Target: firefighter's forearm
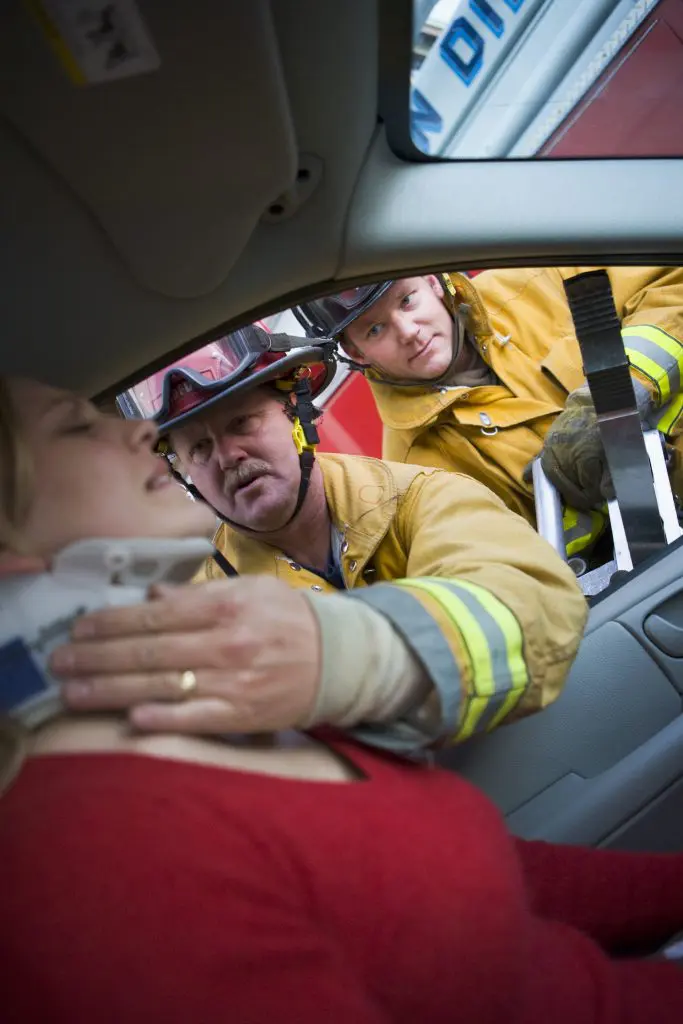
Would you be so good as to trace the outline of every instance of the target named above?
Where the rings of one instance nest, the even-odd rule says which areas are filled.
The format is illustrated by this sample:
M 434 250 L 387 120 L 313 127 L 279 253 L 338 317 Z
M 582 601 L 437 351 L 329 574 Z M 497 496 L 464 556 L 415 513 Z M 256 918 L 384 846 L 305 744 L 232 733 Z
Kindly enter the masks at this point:
M 525 521 L 505 508 L 500 500 L 480 484 L 464 476 L 432 474 L 413 490 L 414 502 L 402 526 L 402 542 L 410 552 L 405 579 L 392 584 L 378 584 L 357 592 L 357 598 L 368 601 L 389 616 L 428 670 L 441 704 L 441 732 L 437 741 L 456 743 L 547 706 L 559 695 L 577 649 L 586 617 L 586 604 L 572 572 Z

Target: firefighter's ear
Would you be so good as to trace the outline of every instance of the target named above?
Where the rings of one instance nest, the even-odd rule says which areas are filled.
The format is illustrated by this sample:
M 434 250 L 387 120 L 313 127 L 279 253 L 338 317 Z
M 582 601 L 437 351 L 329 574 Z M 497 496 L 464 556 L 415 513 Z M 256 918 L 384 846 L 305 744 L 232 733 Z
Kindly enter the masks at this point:
M 0 578 L 12 575 L 26 575 L 43 573 L 47 571 L 49 567 L 47 560 L 34 556 L 29 556 L 19 555 L 9 551 L 4 551 L 0 550 Z
M 360 365 L 367 366 L 371 365 L 369 360 L 365 358 L 359 349 L 345 337 L 342 337 L 341 344 L 343 350 L 349 358 Z
M 444 289 L 442 284 L 437 275 L 431 274 L 429 275 L 425 275 L 425 280 L 438 298 L 443 298 L 444 294 Z

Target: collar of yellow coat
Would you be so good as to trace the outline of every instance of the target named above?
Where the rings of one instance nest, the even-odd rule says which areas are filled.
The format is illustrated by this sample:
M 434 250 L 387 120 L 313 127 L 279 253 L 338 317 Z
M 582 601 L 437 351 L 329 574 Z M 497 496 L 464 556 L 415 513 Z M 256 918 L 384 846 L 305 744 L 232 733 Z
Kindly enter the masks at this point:
M 317 457 L 323 476 L 326 498 L 331 521 L 349 544 L 349 554 L 357 559 L 359 573 L 386 535 L 396 510 L 399 490 L 408 486 L 419 470 L 411 466 L 389 466 L 378 460 L 366 457 L 319 453 Z M 240 533 L 225 524 L 221 524 L 213 542 L 225 555 L 241 576 L 268 572 L 274 558 L 286 554 L 253 536 Z
M 470 389 L 466 387 L 400 386 L 384 382 L 368 373 L 367 379 L 373 393 L 380 417 L 385 427 L 400 430 L 413 429 L 426 426 L 437 418 L 440 413 L 451 406 Z M 456 293 L 452 300 L 458 305 L 464 303 L 470 307 L 470 326 L 474 335 L 473 339 L 479 353 L 486 363 L 490 366 L 489 346 L 496 341 L 505 343 L 508 339 L 498 339 L 491 325 L 485 308 L 474 286 L 465 275 L 453 272 L 447 275 Z

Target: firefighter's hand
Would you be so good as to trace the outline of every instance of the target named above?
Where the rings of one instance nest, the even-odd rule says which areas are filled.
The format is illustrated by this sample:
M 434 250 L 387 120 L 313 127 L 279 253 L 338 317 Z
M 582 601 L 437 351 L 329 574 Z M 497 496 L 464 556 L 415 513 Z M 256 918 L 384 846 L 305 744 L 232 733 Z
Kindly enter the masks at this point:
M 597 418 L 588 387 L 584 385 L 570 394 L 564 410 L 556 419 L 546 436 L 541 455 L 541 462 L 544 472 L 568 504 L 575 508 L 587 511 L 600 506 L 615 495 L 600 434 Z
M 73 710 L 128 709 L 131 723 L 140 730 L 203 734 L 267 732 L 293 728 L 308 720 L 317 699 L 321 673 L 321 642 L 317 621 L 306 598 L 280 581 L 266 577 L 248 577 L 196 585 L 154 587 L 147 603 L 135 606 L 110 608 L 83 616 L 74 626 L 71 643 L 55 651 L 50 667 L 65 681 L 64 700 Z

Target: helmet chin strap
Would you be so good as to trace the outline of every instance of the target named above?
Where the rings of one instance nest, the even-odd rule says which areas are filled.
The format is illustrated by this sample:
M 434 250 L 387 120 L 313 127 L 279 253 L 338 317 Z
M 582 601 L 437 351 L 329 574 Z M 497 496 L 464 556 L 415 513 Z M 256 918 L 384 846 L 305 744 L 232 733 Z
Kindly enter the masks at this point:
M 275 530 L 271 529 L 263 530 L 255 529 L 233 520 L 219 512 L 214 506 L 210 506 L 218 518 L 235 530 L 257 535 L 278 532 L 289 526 L 300 512 L 306 499 L 315 461 L 315 448 L 319 442 L 319 435 L 314 422 L 317 412 L 313 404 L 310 384 L 307 378 L 302 378 L 296 381 L 292 392 L 296 397 L 296 415 L 293 419 L 292 437 L 297 450 L 299 460 L 300 478 L 296 502 L 293 511 L 284 523 Z M 198 489 L 192 484 L 185 481 L 181 474 L 169 462 L 171 474 L 188 492 L 195 499 L 209 504 Z M 215 550 L 214 559 L 226 576 L 237 576 L 238 572 L 221 552 Z

